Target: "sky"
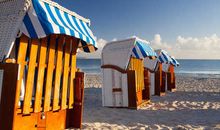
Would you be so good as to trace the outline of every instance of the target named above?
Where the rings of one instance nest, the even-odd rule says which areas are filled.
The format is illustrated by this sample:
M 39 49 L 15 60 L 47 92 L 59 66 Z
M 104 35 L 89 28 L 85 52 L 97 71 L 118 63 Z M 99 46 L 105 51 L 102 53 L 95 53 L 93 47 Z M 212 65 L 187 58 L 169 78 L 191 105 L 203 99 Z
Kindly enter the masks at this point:
M 80 53 L 80 56 L 90 58 L 95 58 L 100 57 L 101 50 L 105 44 L 111 41 L 125 39 L 133 36 L 137 36 L 141 38 L 149 41 L 154 49 L 158 49 L 160 48 L 166 50 L 170 55 L 174 55 L 176 58 L 183 59 L 220 59 L 220 0 L 54 0 L 54 1 L 86 18 L 91 19 L 91 28 L 95 36 L 96 36 L 99 47 L 98 53 L 90 54 L 86 54 Z

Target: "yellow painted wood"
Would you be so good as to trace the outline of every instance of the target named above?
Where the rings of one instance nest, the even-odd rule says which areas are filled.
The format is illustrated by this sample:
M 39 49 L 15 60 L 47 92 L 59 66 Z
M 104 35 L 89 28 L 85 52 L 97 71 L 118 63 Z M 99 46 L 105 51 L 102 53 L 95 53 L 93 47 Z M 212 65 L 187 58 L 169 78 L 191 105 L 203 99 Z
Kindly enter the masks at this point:
M 50 38 L 49 54 L 48 61 L 47 71 L 46 82 L 45 94 L 44 99 L 44 107 L 43 111 L 45 112 L 50 110 L 51 97 L 51 93 L 53 80 L 54 62 L 55 62 L 54 57 L 55 59 L 55 51 L 56 39 L 56 35 L 51 35 Z
M 38 67 L 38 72 L 37 81 L 36 92 L 35 99 L 34 112 L 39 112 L 41 111 L 42 95 L 43 88 L 44 78 L 45 68 L 46 68 L 45 64 L 46 60 L 47 46 L 47 38 L 43 38 L 45 39 L 42 39 L 40 49 L 40 53 Z
M 24 101 L 23 110 L 23 114 L 29 114 L 30 112 L 31 104 L 32 100 L 32 96 L 34 83 L 35 70 L 36 66 L 35 67 L 37 55 L 39 42 L 38 41 L 37 39 L 33 39 L 31 42 L 31 46 L 29 60 L 28 68 L 27 79 L 25 89 Z
M 130 62 L 129 69 L 131 70 L 135 70 L 135 74 L 136 86 L 136 91 L 142 91 L 144 88 L 144 65 L 143 60 L 139 59 L 138 59 L 131 57 Z
M 72 38 L 72 42 L 71 46 L 72 44 L 71 57 L 71 64 L 70 75 L 70 79 L 69 94 L 69 109 L 73 108 L 74 100 L 74 83 L 76 68 L 76 53 L 78 45 L 78 41 L 75 37 L 73 40 Z
M 20 107 L 18 105 L 18 103 L 20 99 L 20 95 L 21 89 L 22 79 L 24 74 L 25 60 L 27 51 L 28 41 L 28 37 L 27 37 L 23 35 L 22 37 L 21 35 L 19 46 L 18 56 L 17 60 L 17 64 L 19 64 L 19 70 L 17 83 L 16 94 L 16 98 L 15 102 L 16 100 L 15 104 L 16 108 Z
M 70 37 L 67 37 L 65 41 L 65 47 L 64 60 L 64 64 L 63 77 L 62 92 L 61 105 L 61 109 L 66 109 L 67 101 L 67 94 L 69 74 L 69 69 L 70 53 L 70 41 L 71 41 Z
M 59 106 L 60 95 L 60 91 L 61 77 L 63 65 L 62 66 L 63 62 L 62 64 L 63 60 L 62 62 L 63 58 L 63 50 L 64 40 L 64 36 L 60 36 L 59 39 L 58 46 L 56 54 L 57 54 L 56 66 L 55 81 L 54 93 L 53 104 L 53 111 L 55 111 L 61 108 Z

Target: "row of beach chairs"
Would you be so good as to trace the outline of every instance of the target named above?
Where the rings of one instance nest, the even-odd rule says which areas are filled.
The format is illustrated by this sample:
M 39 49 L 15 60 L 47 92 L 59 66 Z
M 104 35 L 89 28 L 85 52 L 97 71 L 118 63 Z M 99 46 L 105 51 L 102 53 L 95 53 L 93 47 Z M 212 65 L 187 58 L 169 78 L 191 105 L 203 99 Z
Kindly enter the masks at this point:
M 82 128 L 82 120 L 84 89 L 84 73 L 79 71 L 76 65 L 77 54 L 78 50 L 88 53 L 98 50 L 96 41 L 90 28 L 90 20 L 83 17 L 69 10 L 50 0 L 0 0 L 0 65 L 0 130 L 51 130 L 73 128 Z M 172 62 L 176 60 L 168 56 L 169 60 L 162 61 L 166 52 L 161 50 L 154 51 L 147 42 L 138 38 L 131 38 L 131 39 L 110 43 L 105 46 L 102 53 L 103 87 L 103 106 L 114 107 L 123 107 L 136 108 L 145 102 L 149 102 L 151 95 L 161 95 L 166 89 L 171 91 L 175 89 L 175 78 L 173 66 L 177 66 Z M 166 84 L 164 81 L 166 76 Z
M 103 106 L 112 107 L 125 107 L 132 108 L 136 109 L 145 104 L 150 102 L 150 98 L 152 95 L 156 95 L 160 96 L 165 95 L 166 90 L 172 92 L 176 90 L 175 83 L 175 78 L 174 67 L 179 65 L 175 58 L 168 55 L 166 51 L 160 49 L 154 51 L 150 46 L 149 42 L 140 39 L 136 37 L 128 39 L 109 43 L 103 48 L 102 54 L 102 65 L 103 79 L 102 96 Z

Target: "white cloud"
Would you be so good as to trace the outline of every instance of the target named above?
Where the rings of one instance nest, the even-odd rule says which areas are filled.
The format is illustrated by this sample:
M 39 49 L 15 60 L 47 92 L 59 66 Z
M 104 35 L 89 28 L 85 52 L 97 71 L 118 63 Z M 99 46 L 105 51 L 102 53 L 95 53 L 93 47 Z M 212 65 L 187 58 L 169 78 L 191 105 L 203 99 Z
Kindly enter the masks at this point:
M 212 36 L 200 37 L 188 37 L 178 36 L 175 43 L 170 43 L 163 41 L 161 36 L 159 35 L 161 34 L 155 34 L 154 39 L 150 41 L 150 45 L 155 49 L 162 49 L 166 50 L 169 54 L 175 56 L 176 58 L 187 59 L 220 59 L 220 36 L 219 38 L 216 34 L 210 35 Z M 98 45 L 98 49 L 97 51 L 92 53 L 78 52 L 78 57 L 89 58 L 101 58 L 101 53 L 104 46 L 106 45 L 107 41 L 101 38 L 97 40 L 96 40 Z M 118 39 L 114 38 L 114 39 L 110 41 L 115 41 Z
M 171 55 L 173 55 L 178 58 L 193 59 L 220 59 L 220 37 L 219 37 L 215 34 L 205 37 L 185 37 L 179 36 L 176 38 L 176 42 L 174 44 L 163 42 L 162 39 L 159 34 L 156 34 L 154 38 L 151 43 L 153 48 L 158 49 L 160 48 L 165 50 Z
M 154 39 L 150 42 L 151 46 L 155 49 L 159 49 L 170 50 L 171 48 L 171 46 L 167 43 L 162 41 L 162 39 L 160 35 L 161 34 L 155 34 Z

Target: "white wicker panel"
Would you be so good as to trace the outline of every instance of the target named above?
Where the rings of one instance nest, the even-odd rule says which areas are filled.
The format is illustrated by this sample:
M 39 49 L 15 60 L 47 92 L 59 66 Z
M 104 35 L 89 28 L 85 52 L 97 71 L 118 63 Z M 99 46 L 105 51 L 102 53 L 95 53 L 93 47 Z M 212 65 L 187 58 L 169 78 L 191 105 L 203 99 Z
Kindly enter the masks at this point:
M 122 84 L 122 88 L 123 102 L 123 107 L 128 107 L 128 87 L 127 74 L 122 74 L 122 82 L 121 80 Z
M 150 95 L 155 95 L 155 75 L 156 74 L 152 73 L 150 75 Z
M 4 56 L 9 54 L 13 44 L 18 32 L 20 26 L 22 22 L 24 16 L 26 12 L 30 6 L 31 2 L 31 0 L 0 0 L 0 39 L 0 59 L 1 61 L 4 57 Z
M 103 82 L 102 93 L 103 99 L 102 97 L 103 101 L 103 106 L 113 106 L 113 100 L 112 85 L 113 87 L 112 79 L 113 81 L 112 74 L 112 69 L 103 69 Z
M 0 70 L 0 103 L 1 101 L 1 94 L 2 90 L 3 78 L 4 70 Z
M 112 84 L 114 84 L 113 88 L 122 88 L 122 82 L 121 84 L 122 77 L 121 73 L 116 70 L 112 70 L 114 71 L 114 76 L 113 74 L 114 78 L 114 83 Z M 122 107 L 123 103 L 123 97 L 122 92 L 113 92 L 113 97 L 116 97 L 112 100 L 115 100 L 113 105 L 117 107 Z

